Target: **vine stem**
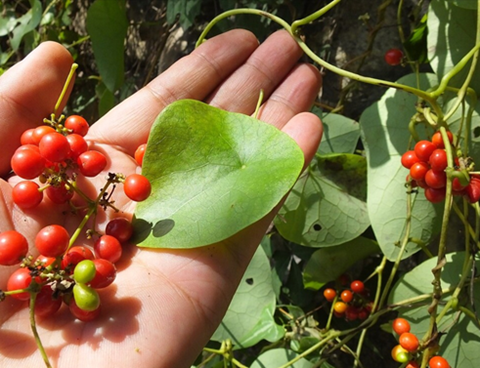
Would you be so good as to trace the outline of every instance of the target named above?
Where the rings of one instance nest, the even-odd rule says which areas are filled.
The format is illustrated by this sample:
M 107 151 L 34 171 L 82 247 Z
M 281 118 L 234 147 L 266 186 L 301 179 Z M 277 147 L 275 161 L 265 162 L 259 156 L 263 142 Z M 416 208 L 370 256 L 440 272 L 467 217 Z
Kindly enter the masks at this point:
M 339 68 L 327 62 L 314 53 L 302 39 L 298 35 L 299 32 L 298 27 L 299 23 L 293 22 L 292 26 L 282 19 L 268 12 L 257 9 L 245 8 L 239 8 L 237 9 L 229 10 L 222 13 L 211 20 L 204 29 L 196 43 L 196 48 L 203 43 L 207 35 L 217 22 L 230 17 L 243 14 L 251 14 L 265 17 L 275 22 L 288 31 L 307 56 L 326 69 L 341 76 L 357 81 L 369 84 L 385 87 L 389 87 L 405 91 L 413 94 L 426 101 L 431 105 L 438 117 L 443 116 L 443 112 L 433 96 L 429 93 L 413 87 L 397 83 L 364 76 Z M 302 22 L 299 24 L 304 24 L 308 20 L 310 22 L 316 19 L 341 1 L 339 0 L 334 0 L 323 8 L 304 19 L 296 22 Z
M 52 368 L 49 360 L 43 345 L 39 334 L 36 326 L 35 313 L 35 308 L 36 298 L 39 292 L 31 292 L 30 299 L 29 316 L 31 329 L 38 348 L 47 368 Z

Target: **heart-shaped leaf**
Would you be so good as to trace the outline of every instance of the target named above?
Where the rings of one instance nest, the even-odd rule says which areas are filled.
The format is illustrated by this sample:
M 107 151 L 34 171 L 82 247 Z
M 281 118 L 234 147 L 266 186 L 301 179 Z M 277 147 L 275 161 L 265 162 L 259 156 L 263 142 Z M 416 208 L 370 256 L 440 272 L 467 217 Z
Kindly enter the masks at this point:
M 159 116 L 152 127 L 143 163 L 142 173 L 152 182 L 152 195 L 145 201 L 137 204 L 134 222 L 136 234 L 136 242 L 139 246 L 157 248 L 193 248 L 224 240 L 263 217 L 274 208 L 293 185 L 302 169 L 304 160 L 303 153 L 293 139 L 273 126 L 239 113 L 231 113 L 194 100 L 182 100 L 169 105 Z

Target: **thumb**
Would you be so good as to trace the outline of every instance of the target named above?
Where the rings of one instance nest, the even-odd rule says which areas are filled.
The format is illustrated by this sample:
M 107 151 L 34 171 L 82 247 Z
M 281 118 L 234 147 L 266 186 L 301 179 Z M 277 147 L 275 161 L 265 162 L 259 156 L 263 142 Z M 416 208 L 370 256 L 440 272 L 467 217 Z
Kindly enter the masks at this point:
M 20 144 L 20 136 L 27 129 L 40 125 L 45 117 L 49 116 L 53 111 L 71 67 L 73 60 L 69 52 L 62 45 L 52 42 L 45 42 L 35 49 L 22 61 L 11 68 L 0 77 L 0 146 L 2 150 L 0 157 L 0 175 L 5 176 L 10 170 L 10 158 L 15 150 Z

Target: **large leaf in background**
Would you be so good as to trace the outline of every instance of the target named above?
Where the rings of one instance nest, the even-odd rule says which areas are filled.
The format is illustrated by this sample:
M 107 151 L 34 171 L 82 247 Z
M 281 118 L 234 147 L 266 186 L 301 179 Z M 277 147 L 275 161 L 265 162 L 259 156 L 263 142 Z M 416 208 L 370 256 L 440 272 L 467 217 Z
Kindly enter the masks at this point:
M 472 9 L 477 9 L 477 0 L 446 0 L 449 2 L 455 5 L 456 6 L 464 8 L 474 10 Z
M 167 7 L 166 17 L 169 24 L 173 24 L 179 14 L 179 22 L 181 26 L 184 30 L 188 29 L 193 23 L 196 17 L 200 14 L 201 6 L 201 0 L 168 0 Z
M 366 164 L 364 156 L 350 154 L 332 154 L 328 155 L 317 155 L 308 168 L 299 179 L 288 196 L 275 221 L 276 227 L 281 235 L 288 240 L 301 245 L 316 247 L 327 247 L 343 243 L 355 238 L 365 231 L 369 224 L 365 200 Z
M 453 68 L 475 45 L 476 23 L 476 11 L 462 8 L 455 6 L 444 0 L 436 0 L 430 2 L 427 25 L 428 29 L 427 43 L 428 45 L 428 54 L 434 72 L 441 78 Z M 471 64 L 469 62 L 464 69 L 451 80 L 450 85 L 459 87 L 463 82 Z M 476 92 L 480 91 L 480 70 L 477 68 L 470 85 Z M 461 0 L 457 3 L 468 4 L 463 0 Z
M 181 100 L 166 107 L 154 123 L 147 145 L 142 172 L 152 183 L 152 194 L 146 201 L 136 204 L 134 224 L 139 246 L 158 248 L 190 248 L 202 246 L 224 240 L 263 217 L 274 208 L 293 185 L 302 169 L 304 160 L 303 153 L 293 139 L 276 128 L 246 115 L 227 112 L 194 100 Z
M 399 250 L 397 242 L 401 240 L 405 230 L 407 206 L 407 199 L 405 181 L 408 171 L 401 164 L 401 155 L 407 150 L 410 134 L 408 128 L 409 121 L 415 113 L 416 97 L 400 90 L 389 89 L 380 100 L 373 104 L 365 110 L 360 119 L 362 138 L 367 157 L 368 166 L 367 173 L 367 201 L 368 213 L 375 236 L 383 252 L 389 260 L 395 260 Z M 441 220 L 442 204 L 433 205 L 425 199 L 424 195 L 421 190 L 415 197 L 412 214 L 410 237 L 415 238 L 427 243 L 437 234 Z M 425 90 L 437 83 L 434 75 L 420 74 L 419 79 L 421 89 Z M 397 82 L 404 84 L 416 86 L 416 75 L 409 75 L 402 78 Z M 407 257 L 419 250 L 418 245 L 409 242 L 403 257 Z
M 234 296 L 228 310 L 219 327 L 213 335 L 211 339 L 219 342 L 230 339 L 237 348 L 246 348 L 254 345 L 263 339 L 273 342 L 280 340 L 283 336 L 285 332 L 284 328 L 276 324 L 274 320 L 273 315 L 276 305 L 276 297 L 273 288 L 269 261 L 262 247 L 259 247 L 256 252 L 246 271 Z
M 355 121 L 339 114 L 331 113 L 323 113 L 321 109 L 314 107 L 311 111 L 321 118 L 324 130 L 321 143 L 317 151 L 318 154 L 341 153 L 354 153 L 360 136 L 359 124 Z
M 440 354 L 448 361 L 451 367 L 472 368 L 477 368 L 480 360 L 480 330 L 471 319 L 464 314 L 450 311 L 437 326 L 440 333 L 448 332 L 440 338 Z M 433 275 L 431 271 L 436 264 L 436 257 L 422 263 L 412 270 L 401 277 L 392 289 L 389 300 L 389 304 L 394 304 L 424 294 L 432 293 L 432 285 Z M 427 298 L 424 304 L 416 305 L 409 305 L 405 308 L 400 309 L 400 315 L 410 321 L 411 329 L 416 336 L 424 336 L 428 329 L 430 316 L 427 310 L 432 299 Z M 442 289 L 453 289 L 461 278 L 465 252 L 447 254 L 446 258 L 447 262 L 443 269 L 441 277 Z M 480 306 L 480 284 L 474 283 L 474 301 L 477 311 Z M 439 313 L 445 301 L 451 297 L 451 293 L 445 294 L 440 302 Z M 471 309 L 468 302 L 469 298 L 466 293 L 460 298 L 466 302 L 466 306 Z M 480 265 L 477 261 L 477 269 Z
M 125 0 L 96 0 L 90 7 L 87 12 L 86 27 L 90 37 L 95 58 L 102 81 L 111 92 L 113 92 L 120 88 L 124 80 L 124 46 L 128 25 L 126 14 Z
M 374 253 L 380 252 L 380 248 L 375 241 L 362 237 L 358 237 L 348 242 L 334 247 L 323 248 L 316 251 L 309 259 L 305 266 L 303 274 L 304 286 L 310 289 L 319 290 L 325 284 L 336 279 L 345 272 L 358 261 L 361 260 Z
M 22 16 L 16 20 L 18 23 L 13 30 L 13 35 L 10 41 L 10 44 L 13 50 L 17 50 L 19 47 L 22 40 L 25 35 L 36 28 L 40 23 L 42 16 L 42 3 L 38 0 L 30 0 L 29 2 L 31 8 Z

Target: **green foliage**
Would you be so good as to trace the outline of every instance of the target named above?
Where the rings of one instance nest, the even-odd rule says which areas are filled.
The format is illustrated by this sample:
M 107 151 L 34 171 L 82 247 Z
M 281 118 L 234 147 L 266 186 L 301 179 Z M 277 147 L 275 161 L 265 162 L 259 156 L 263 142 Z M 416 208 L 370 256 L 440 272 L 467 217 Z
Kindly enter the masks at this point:
M 102 81 L 110 92 L 114 92 L 122 86 L 124 79 L 124 46 L 128 25 L 128 21 L 126 15 L 125 0 L 96 0 L 90 7 L 88 11 L 86 23 L 87 30 L 90 36 L 95 57 Z
M 362 234 L 369 225 L 365 200 L 366 162 L 364 158 L 358 155 L 348 154 L 330 154 L 317 156 L 296 183 L 276 219 L 275 224 L 280 234 L 287 239 L 298 244 L 316 247 L 332 246 L 346 242 Z M 347 222 L 351 226 L 346 226 Z
M 143 164 L 143 173 L 152 182 L 152 195 L 145 201 L 136 206 L 134 226 L 137 230 L 139 245 L 148 247 L 189 248 L 206 245 L 223 240 L 263 217 L 273 208 L 293 185 L 303 166 L 303 154 L 294 141 L 288 136 L 274 127 L 242 114 L 230 113 L 196 101 L 184 100 L 169 105 L 159 116 L 151 130 Z
M 238 348 L 246 348 L 255 345 L 263 339 L 272 342 L 278 341 L 283 337 L 285 332 L 283 327 L 276 324 L 273 317 L 276 306 L 276 299 L 273 287 L 269 261 L 263 249 L 259 246 L 242 279 L 235 295 L 230 305 L 227 313 L 219 327 L 210 339 L 221 342 L 229 338 Z
M 368 213 L 375 236 L 383 252 L 390 261 L 395 260 L 400 249 L 398 243 L 404 233 L 406 224 L 405 213 L 396 209 L 407 209 L 407 202 L 405 182 L 408 171 L 401 165 L 400 158 L 408 147 L 410 134 L 408 127 L 410 119 L 415 112 L 415 105 L 416 97 L 405 92 L 389 89 L 379 101 L 373 104 L 364 111 L 360 119 L 362 138 L 365 149 L 368 165 L 367 200 Z M 423 195 L 416 195 L 412 217 L 412 224 L 411 237 L 419 239 L 424 243 L 428 243 L 438 234 L 442 213 L 441 205 L 434 205 L 427 201 Z M 437 83 L 435 75 L 421 75 L 420 79 L 420 86 L 425 89 L 432 87 Z M 416 243 L 409 243 L 402 257 L 408 257 L 420 249 Z M 397 82 L 409 85 L 415 85 L 417 79 L 415 75 L 408 75 Z

